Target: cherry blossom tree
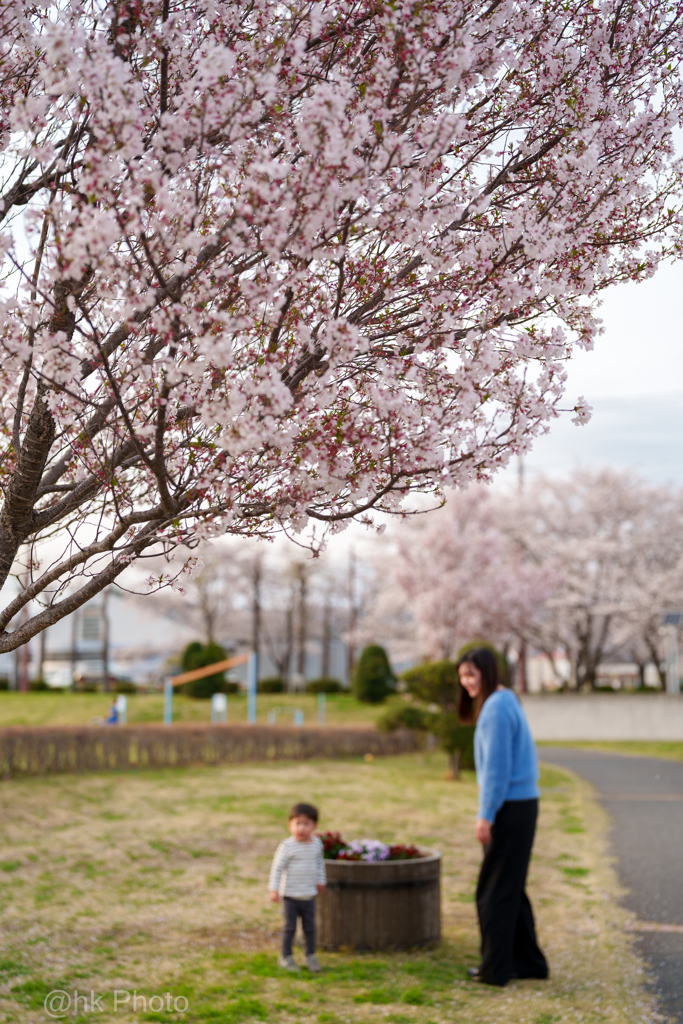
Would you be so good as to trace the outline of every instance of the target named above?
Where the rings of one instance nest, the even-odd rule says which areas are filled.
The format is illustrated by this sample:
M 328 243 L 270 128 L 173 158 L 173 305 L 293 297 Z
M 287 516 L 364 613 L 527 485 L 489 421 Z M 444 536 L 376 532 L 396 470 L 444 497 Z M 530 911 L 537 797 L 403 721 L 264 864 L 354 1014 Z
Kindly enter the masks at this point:
M 527 639 L 551 657 L 561 651 L 571 663 L 574 685 L 594 687 L 600 662 L 610 657 L 633 658 L 642 668 L 651 660 L 660 668 L 666 639 L 661 628 L 663 614 L 670 609 L 680 610 L 683 605 L 683 494 L 669 488 L 649 485 L 632 472 L 582 469 L 563 480 L 538 478 L 519 501 L 506 504 L 506 522 L 499 522 L 532 563 L 545 566 L 558 578 L 557 586 L 527 627 Z
M 481 485 L 449 496 L 444 508 L 428 516 L 417 518 L 397 532 L 396 555 L 392 560 L 395 568 L 386 585 L 388 600 L 378 602 L 378 609 L 384 608 L 387 624 L 392 620 L 385 612 L 393 605 L 400 615 L 394 616 L 395 634 L 405 632 L 406 611 L 415 628 L 415 638 L 421 656 L 436 659 L 452 658 L 463 643 L 478 638 L 486 639 L 505 647 L 523 632 L 526 626 L 552 592 L 557 581 L 554 570 L 525 559 L 519 546 L 504 534 L 498 525 L 500 501 Z
M 19 583 L 0 611 L 0 650 L 14 649 L 109 585 L 136 559 L 222 534 L 267 535 L 315 524 L 325 532 L 379 509 L 397 513 L 414 490 L 436 493 L 489 477 L 556 415 L 572 346 L 590 347 L 599 327 L 595 309 L 601 291 L 615 282 L 646 277 L 680 246 L 681 170 L 671 140 L 682 110 L 683 0 L 568 1 L 532 0 L 323 0 L 59 0 L 44 6 L 0 0 L 0 85 L 2 332 L 0 586 L 14 573 Z

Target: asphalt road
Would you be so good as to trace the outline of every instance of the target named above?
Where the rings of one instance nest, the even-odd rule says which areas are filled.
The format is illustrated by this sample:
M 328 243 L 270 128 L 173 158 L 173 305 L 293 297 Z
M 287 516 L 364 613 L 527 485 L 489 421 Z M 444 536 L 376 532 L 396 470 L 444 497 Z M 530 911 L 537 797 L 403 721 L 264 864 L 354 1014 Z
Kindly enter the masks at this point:
M 611 841 L 620 880 L 629 893 L 623 901 L 639 924 L 678 926 L 681 931 L 637 931 L 637 945 L 640 953 L 650 966 L 660 1010 L 674 1021 L 683 1023 L 683 764 L 652 758 L 608 754 L 564 748 L 543 747 L 538 751 L 541 760 L 571 769 L 593 785 L 612 819 Z

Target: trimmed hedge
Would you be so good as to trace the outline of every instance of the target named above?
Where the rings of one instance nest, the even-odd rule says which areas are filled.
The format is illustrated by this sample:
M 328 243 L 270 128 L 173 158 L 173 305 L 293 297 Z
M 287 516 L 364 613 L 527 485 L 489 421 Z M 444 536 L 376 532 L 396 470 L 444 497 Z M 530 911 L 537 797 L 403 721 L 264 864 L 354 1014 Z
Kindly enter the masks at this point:
M 282 678 L 276 677 L 269 677 L 258 680 L 257 687 L 257 692 L 263 694 L 285 693 L 286 688 L 285 683 Z
M 305 686 L 305 692 L 315 694 L 321 693 L 332 694 L 341 692 L 345 689 L 338 679 L 321 677 L 307 682 Z
M 182 724 L 167 726 L 161 725 L 110 726 L 8 727 L 0 729 L 0 777 L 9 778 L 67 772 L 149 769 L 287 759 L 358 757 L 369 753 L 375 756 L 409 753 L 421 748 L 418 734 L 404 730 L 384 735 L 371 728 L 335 728 L 247 725 L 213 725 Z

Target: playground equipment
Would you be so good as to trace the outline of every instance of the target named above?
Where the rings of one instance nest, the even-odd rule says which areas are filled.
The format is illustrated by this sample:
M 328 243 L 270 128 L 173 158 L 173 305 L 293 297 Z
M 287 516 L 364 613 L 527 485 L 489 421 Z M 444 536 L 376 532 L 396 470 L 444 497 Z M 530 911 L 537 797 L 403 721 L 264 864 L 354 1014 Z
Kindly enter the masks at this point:
M 293 718 L 293 722 L 294 726 L 302 726 L 304 722 L 304 712 L 300 709 L 276 706 L 268 712 L 268 724 L 272 725 L 276 724 L 278 714 L 291 714 Z
M 248 662 L 248 722 L 253 725 L 256 721 L 256 707 L 257 657 L 254 652 L 222 660 L 211 665 L 186 672 L 173 677 L 167 677 L 164 681 L 164 725 L 171 725 L 173 721 L 173 687 L 198 679 L 218 673 Z M 227 699 L 224 710 L 227 721 Z M 212 701 L 212 722 L 213 718 L 213 699 Z M 216 693 L 214 696 L 225 696 Z
M 211 697 L 211 723 L 227 724 L 227 695 L 223 693 L 214 693 Z
M 124 725 L 127 723 L 127 697 L 122 694 L 117 695 L 115 703 L 117 712 L 117 724 Z

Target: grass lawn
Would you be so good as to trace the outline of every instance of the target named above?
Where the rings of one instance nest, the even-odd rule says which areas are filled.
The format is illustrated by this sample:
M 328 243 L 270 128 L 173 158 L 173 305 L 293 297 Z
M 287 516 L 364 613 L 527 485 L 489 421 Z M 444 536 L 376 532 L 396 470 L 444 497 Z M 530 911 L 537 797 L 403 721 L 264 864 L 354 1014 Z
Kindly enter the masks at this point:
M 545 743 L 540 743 L 539 747 L 547 746 L 575 748 L 636 756 L 654 757 L 678 761 L 683 761 L 683 742 L 669 741 L 622 741 L 560 742 L 549 741 Z
M 66 1014 L 65 1021 L 128 1021 L 296 1024 L 447 1024 L 552 1024 L 563 1021 L 620 1024 L 654 1019 L 640 988 L 642 976 L 623 929 L 626 914 L 615 904 L 616 882 L 602 850 L 606 818 L 582 784 L 567 772 L 546 768 L 540 827 L 530 878 L 530 891 L 553 977 L 547 982 L 513 982 L 503 991 L 468 983 L 465 969 L 479 961 L 473 894 L 480 854 L 472 836 L 477 791 L 471 774 L 459 783 L 447 782 L 445 757 L 436 753 L 364 762 L 355 760 L 245 765 L 129 774 L 99 774 L 22 780 L 0 783 L 0 810 L 4 823 L 0 864 L 0 909 L 3 925 L 0 954 L 0 1011 L 7 1021 L 36 1022 L 48 1019 L 42 1005 L 53 988 L 101 997 L 100 1010 Z M 345 836 L 417 841 L 443 851 L 444 941 L 440 949 L 387 955 L 322 954 L 323 975 L 291 977 L 276 967 L 279 909 L 268 902 L 265 888 L 271 857 L 285 830 L 286 809 L 297 798 L 315 801 L 323 812 L 321 827 L 340 829 Z M 136 991 L 139 997 L 186 998 L 190 1006 L 185 1014 L 139 1003 L 135 1013 L 124 1004 L 114 1013 L 114 990 Z
M 49 692 L 21 693 L 0 691 L 0 726 L 21 725 L 83 725 L 98 717 L 106 717 L 112 699 L 111 695 L 102 693 L 88 694 L 65 692 Z M 400 697 L 393 697 L 381 706 L 364 704 L 358 701 L 349 693 L 326 695 L 326 721 L 328 725 L 374 725 L 377 718 L 395 701 L 400 701 Z M 316 695 L 264 694 L 257 697 L 257 721 L 266 723 L 269 710 L 276 708 L 298 708 L 304 711 L 304 724 L 317 725 L 318 704 Z M 128 696 L 128 723 L 162 722 L 163 718 L 163 694 L 149 694 Z M 175 694 L 174 699 L 174 720 L 181 722 L 210 722 L 210 700 L 193 700 L 186 696 Z M 228 695 L 228 722 L 247 722 L 247 694 Z M 292 723 L 292 713 L 279 715 L 278 723 Z

